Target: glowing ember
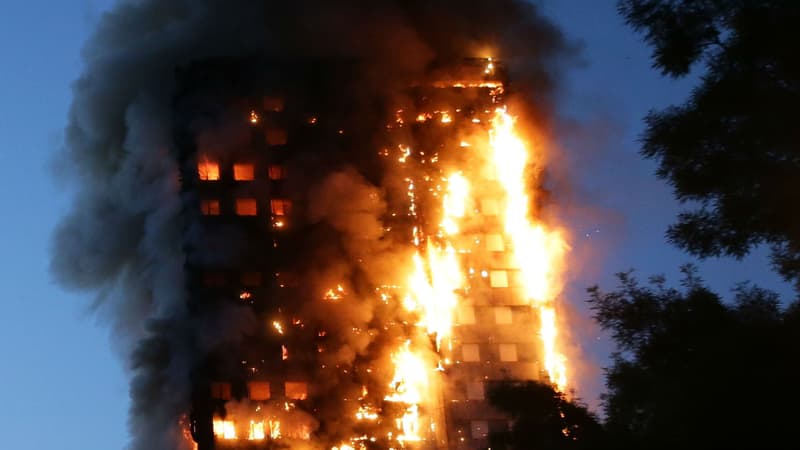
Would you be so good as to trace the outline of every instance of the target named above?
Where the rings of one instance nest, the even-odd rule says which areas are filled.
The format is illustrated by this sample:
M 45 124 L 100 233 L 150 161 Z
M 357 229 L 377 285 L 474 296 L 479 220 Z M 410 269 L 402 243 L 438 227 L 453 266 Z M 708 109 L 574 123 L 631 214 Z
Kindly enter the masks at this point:
M 373 408 L 367 405 L 362 405 L 358 410 L 355 415 L 358 420 L 372 421 L 376 421 L 379 417 L 378 412 Z
M 254 125 L 259 123 L 260 118 L 258 114 L 257 114 L 255 110 L 251 110 L 250 113 L 249 117 L 250 123 Z
M 402 153 L 402 155 L 398 158 L 398 162 L 405 163 L 407 159 L 410 155 L 411 151 L 410 147 L 407 147 L 399 146 L 399 148 Z
M 488 58 L 488 62 L 484 71 L 485 74 L 489 75 L 493 73 L 495 68 L 493 61 L 492 63 L 492 58 Z
M 325 300 L 336 301 L 340 300 L 344 297 L 345 291 L 340 283 L 335 289 L 332 288 L 327 291 L 326 292 L 323 297 Z

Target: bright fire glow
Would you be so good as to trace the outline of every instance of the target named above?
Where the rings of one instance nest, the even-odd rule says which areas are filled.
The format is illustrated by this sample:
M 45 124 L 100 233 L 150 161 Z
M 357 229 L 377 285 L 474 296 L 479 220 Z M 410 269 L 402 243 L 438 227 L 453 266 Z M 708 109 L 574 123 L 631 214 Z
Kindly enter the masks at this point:
M 250 428 L 248 438 L 250 440 L 263 440 L 266 438 L 265 425 L 263 421 L 259 421 L 251 420 L 250 423 Z
M 466 203 L 469 192 L 469 183 L 462 173 L 454 173 L 448 179 L 447 192 L 444 197 L 443 206 L 443 220 L 440 226 L 446 234 L 451 235 L 458 233 L 459 229 L 456 220 L 464 217 L 466 208 Z
M 529 206 L 530 200 L 527 191 L 525 171 L 528 164 L 529 153 L 525 144 L 514 129 L 514 120 L 505 109 L 498 109 L 495 114 L 490 135 L 491 159 L 496 170 L 497 178 L 505 193 L 504 229 L 511 241 L 513 257 L 521 272 L 521 277 L 526 299 L 538 310 L 541 323 L 540 334 L 543 344 L 545 369 L 551 381 L 561 390 L 565 389 L 567 381 L 565 357 L 558 350 L 556 313 L 553 303 L 559 287 L 557 277 L 560 262 L 566 249 L 566 245 L 559 233 L 546 230 L 542 224 L 532 224 L 529 218 Z
M 237 439 L 236 429 L 233 421 L 231 420 L 215 419 L 213 422 L 213 432 L 216 437 L 221 439 L 228 440 L 232 440 Z
M 396 425 L 401 434 L 397 437 L 399 441 L 421 441 L 419 422 L 419 404 L 423 399 L 428 387 L 429 370 L 423 359 L 410 350 L 410 342 L 406 343 L 392 358 L 394 363 L 395 373 L 390 385 L 390 394 L 385 397 L 385 401 L 401 403 L 406 405 L 406 409 L 402 417 L 396 419 Z
M 419 325 L 425 327 L 428 333 L 436 338 L 436 346 L 439 351 L 443 339 L 448 338 L 452 333 L 453 312 L 459 301 L 455 292 L 462 284 L 463 277 L 461 273 L 455 250 L 449 243 L 444 249 L 428 244 L 425 260 L 419 253 L 414 254 L 414 265 L 415 269 L 409 281 L 410 293 L 405 302 L 406 308 L 410 310 L 422 309 Z
M 340 300 L 344 297 L 345 291 L 340 283 L 336 288 L 332 288 L 325 292 L 323 297 L 325 300 L 336 301 Z

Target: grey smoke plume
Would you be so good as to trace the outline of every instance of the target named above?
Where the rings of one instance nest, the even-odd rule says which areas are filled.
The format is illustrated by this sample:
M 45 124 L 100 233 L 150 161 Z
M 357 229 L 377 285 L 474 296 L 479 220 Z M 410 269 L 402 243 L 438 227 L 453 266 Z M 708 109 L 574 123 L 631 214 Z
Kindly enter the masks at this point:
M 241 339 L 256 327 L 256 320 L 245 308 L 220 311 L 220 317 L 193 317 L 187 310 L 184 233 L 193 227 L 184 222 L 173 128 L 172 103 L 176 92 L 176 69 L 205 60 L 255 56 L 279 60 L 346 59 L 363 61 L 363 88 L 353 97 L 355 111 L 375 93 L 425 76 L 430 62 L 491 54 L 506 61 L 519 91 L 545 103 L 553 88 L 555 71 L 568 48 L 558 31 L 539 15 L 533 3 L 515 0 L 419 0 L 415 1 L 319 0 L 123 0 L 104 17 L 83 50 L 84 71 L 75 83 L 63 155 L 76 188 L 74 205 L 54 235 L 53 272 L 64 287 L 94 292 L 98 314 L 109 322 L 130 366 L 131 386 L 131 450 L 174 450 L 185 445 L 177 425 L 190 408 L 190 372 L 209 352 Z M 330 187 L 362 196 L 366 206 L 356 213 L 370 231 L 354 230 L 348 218 L 321 207 L 310 211 L 310 219 L 326 222 L 341 235 L 346 255 L 360 254 L 373 260 L 373 267 L 387 267 L 384 256 L 393 252 L 380 242 L 380 221 L 384 200 L 374 185 L 381 177 L 348 169 L 327 179 Z M 341 359 L 353 359 L 374 344 L 369 340 L 342 347 Z M 374 317 L 371 311 L 351 321 L 367 328 Z M 337 275 L 349 275 L 355 269 L 343 265 Z

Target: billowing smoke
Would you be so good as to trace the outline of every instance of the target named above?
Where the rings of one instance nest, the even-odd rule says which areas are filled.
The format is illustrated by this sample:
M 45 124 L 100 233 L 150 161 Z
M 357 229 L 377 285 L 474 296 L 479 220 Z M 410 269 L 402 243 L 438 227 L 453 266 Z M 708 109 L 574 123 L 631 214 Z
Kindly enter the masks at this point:
M 64 165 L 77 186 L 74 205 L 55 233 L 52 269 L 64 287 L 95 292 L 97 313 L 110 322 L 117 343 L 131 366 L 131 450 L 172 450 L 186 445 L 178 425 L 191 410 L 193 384 L 212 356 L 256 338 L 264 324 L 249 307 L 224 302 L 202 307 L 193 306 L 189 266 L 224 266 L 242 257 L 248 244 L 231 229 L 202 227 L 188 209 L 199 201 L 184 185 L 190 159 L 185 148 L 211 153 L 238 146 L 244 138 L 228 116 L 199 111 L 220 98 L 247 93 L 246 84 L 278 83 L 287 88 L 317 86 L 309 101 L 324 104 L 326 114 L 363 128 L 346 131 L 364 137 L 335 148 L 313 147 L 290 157 L 289 166 L 302 168 L 289 188 L 305 197 L 307 241 L 296 249 L 295 265 L 310 298 L 341 282 L 355 307 L 307 306 L 298 311 L 310 327 L 326 328 L 332 337 L 321 360 L 327 367 L 355 366 L 388 357 L 380 348 L 393 338 L 391 331 L 376 329 L 375 324 L 393 317 L 392 309 L 366 300 L 372 286 L 397 277 L 395 259 L 409 250 L 386 236 L 383 219 L 394 198 L 391 179 L 374 162 L 376 129 L 401 88 L 428 77 L 440 64 L 468 57 L 492 55 L 505 61 L 519 94 L 546 105 L 553 87 L 559 60 L 569 51 L 558 31 L 539 15 L 533 3 L 515 0 L 334 1 L 330 0 L 124 0 L 103 17 L 84 49 L 84 72 L 76 82 L 63 153 Z M 355 397 L 364 380 L 320 376 L 315 385 L 323 398 L 313 419 L 303 416 L 297 420 L 316 428 L 315 420 L 330 423 L 318 431 L 337 438 L 349 424 L 336 422 L 341 397 Z M 343 70 L 319 71 L 319 62 L 346 63 Z M 194 130 L 192 142 L 176 130 Z M 215 371 L 225 373 L 224 357 Z

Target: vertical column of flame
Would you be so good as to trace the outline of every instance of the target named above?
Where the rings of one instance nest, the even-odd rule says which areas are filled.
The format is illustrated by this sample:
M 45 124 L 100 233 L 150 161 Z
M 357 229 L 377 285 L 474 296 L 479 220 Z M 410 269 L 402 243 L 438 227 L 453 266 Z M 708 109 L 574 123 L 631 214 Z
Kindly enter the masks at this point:
M 557 270 L 566 246 L 559 233 L 549 231 L 541 224 L 532 224 L 529 215 L 529 198 L 526 192 L 525 171 L 528 164 L 529 153 L 525 144 L 515 131 L 514 120 L 505 109 L 498 109 L 493 120 L 490 135 L 491 161 L 495 168 L 498 180 L 505 194 L 504 228 L 512 244 L 512 257 L 520 269 L 525 296 L 538 311 L 540 320 L 540 334 L 543 346 L 544 367 L 551 381 L 562 391 L 567 385 L 566 358 L 558 349 L 558 326 L 553 296 L 557 293 Z
M 450 239 L 459 232 L 459 219 L 465 215 L 468 183 L 463 174 L 455 173 L 442 180 L 447 182 L 446 190 L 442 198 L 442 219 L 434 236 L 428 236 L 418 227 L 413 227 L 412 242 L 417 248 L 413 257 L 404 304 L 407 310 L 419 313 L 418 325 L 426 330 L 427 334 L 435 338 L 436 350 L 440 351 L 444 341 L 452 336 L 453 314 L 458 302 L 456 291 L 462 287 L 464 279 L 454 246 Z M 401 443 L 421 440 L 420 405 L 424 397 L 422 393 L 429 390 L 428 378 L 437 367 L 421 355 L 428 348 L 415 348 L 409 340 L 393 355 L 394 377 L 390 386 L 391 392 L 385 400 L 406 404 L 406 409 L 403 415 L 397 419 L 398 439 Z M 408 215 L 414 219 L 417 215 L 417 186 L 412 177 L 407 177 L 409 205 Z M 398 146 L 402 153 L 397 161 L 405 165 L 410 152 L 409 147 Z
M 439 227 L 439 233 L 442 243 L 434 243 L 429 239 L 425 245 L 424 257 L 421 249 L 417 249 L 413 259 L 413 272 L 409 280 L 409 292 L 405 300 L 405 305 L 408 310 L 420 310 L 420 320 L 418 324 L 426 329 L 427 333 L 435 338 L 437 351 L 441 351 L 442 340 L 451 338 L 453 322 L 453 314 L 458 302 L 456 291 L 463 286 L 464 278 L 453 243 L 448 238 L 458 234 L 458 220 L 464 217 L 468 192 L 468 182 L 462 174 L 454 173 L 447 178 L 447 190 L 443 198 L 443 218 Z M 415 229 L 415 244 L 419 246 L 418 233 Z
M 391 392 L 384 400 L 401 403 L 408 405 L 403 415 L 396 420 L 396 426 L 400 433 L 397 441 L 404 442 L 421 441 L 419 405 L 423 400 L 425 394 L 428 389 L 428 377 L 431 369 L 425 362 L 423 358 L 413 352 L 408 341 L 392 357 L 395 369 L 394 376 L 390 384 Z

